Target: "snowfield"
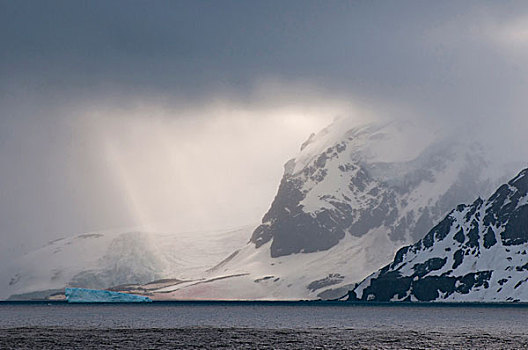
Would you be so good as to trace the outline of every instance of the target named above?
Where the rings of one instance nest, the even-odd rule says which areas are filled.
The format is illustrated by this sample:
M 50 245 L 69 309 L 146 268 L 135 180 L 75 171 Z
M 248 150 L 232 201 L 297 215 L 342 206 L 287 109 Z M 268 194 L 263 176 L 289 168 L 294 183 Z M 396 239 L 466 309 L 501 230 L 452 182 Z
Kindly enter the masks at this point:
M 13 295 L 34 293 L 21 298 L 33 298 L 51 294 L 67 286 L 99 289 L 126 284 L 141 284 L 175 276 L 185 279 L 195 277 L 213 266 L 247 241 L 253 225 L 239 228 L 220 231 L 192 232 L 185 232 L 177 234 L 168 234 L 120 231 L 87 233 L 50 242 L 46 245 L 15 260 L 0 269 L 0 280 L 3 284 L 0 288 L 0 300 Z

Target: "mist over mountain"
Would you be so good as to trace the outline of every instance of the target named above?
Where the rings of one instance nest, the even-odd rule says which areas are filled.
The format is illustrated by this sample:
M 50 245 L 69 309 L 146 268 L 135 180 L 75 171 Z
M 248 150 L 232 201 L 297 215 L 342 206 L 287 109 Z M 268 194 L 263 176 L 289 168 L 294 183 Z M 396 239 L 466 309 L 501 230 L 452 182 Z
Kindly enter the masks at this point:
M 420 240 L 455 206 L 472 201 L 475 195 L 486 197 L 524 163 L 490 157 L 496 152 L 492 143 L 482 144 L 477 133 L 463 137 L 449 129 L 435 128 L 413 121 L 397 121 L 362 124 L 351 118 L 339 118 L 304 142 L 297 156 L 286 163 L 277 194 L 259 226 L 230 231 L 164 235 L 136 232 L 115 234 L 102 232 L 58 240 L 13 262 L 3 269 L 3 281 L 9 284 L 4 293 L 18 298 L 49 294 L 65 287 L 108 288 L 139 291 L 161 299 L 330 299 L 343 296 L 358 282 L 390 261 L 399 248 Z
M 340 2 L 328 5 L 315 1 L 267 1 L 263 3 L 171 1 L 155 2 L 98 1 L 6 2 L 0 4 L 0 39 L 4 46 L 0 60 L 0 159 L 3 169 L 0 191 L 0 255 L 8 260 L 38 248 L 51 240 L 80 233 L 127 227 L 142 227 L 147 231 L 167 231 L 176 232 L 242 225 L 259 220 L 270 203 L 282 174 L 279 165 L 295 155 L 298 145 L 337 116 L 350 116 L 364 123 L 383 116 L 396 120 L 414 119 L 472 134 L 476 127 L 485 129 L 483 143 L 496 143 L 499 157 L 526 159 L 523 129 L 528 128 L 526 113 L 528 40 L 526 35 L 528 8 L 525 2 L 436 2 L 404 1 L 396 3 Z
M 485 148 L 469 138 L 457 139 L 438 131 L 432 131 L 412 122 L 396 122 L 356 126 L 350 119 L 338 119 L 304 143 L 298 156 L 286 163 L 284 175 L 275 198 L 261 225 L 254 230 L 249 243 L 232 254 L 205 274 L 202 280 L 163 288 L 163 298 L 190 299 L 299 299 L 332 298 L 344 295 L 352 285 L 389 261 L 400 247 L 420 239 L 454 206 L 470 200 L 477 193 L 486 196 L 512 172 L 509 168 L 487 161 Z
M 0 166 L 0 289 L 1 296 L 50 290 L 79 282 L 105 289 L 124 282 L 144 286 L 151 279 L 178 279 L 178 284 L 148 285 L 149 292 L 160 286 L 160 296 L 194 298 L 315 298 L 336 296 L 388 263 L 400 247 L 417 242 L 459 204 L 490 196 L 491 192 L 527 165 L 526 131 L 528 127 L 528 3 L 521 1 L 426 2 L 409 0 L 388 3 L 364 1 L 324 3 L 317 1 L 214 2 L 180 1 L 19 1 L 0 1 Z M 231 236 L 229 228 L 258 222 L 243 238 Z M 152 237 L 152 232 L 172 233 L 166 240 Z M 65 267 L 78 254 L 80 260 Z

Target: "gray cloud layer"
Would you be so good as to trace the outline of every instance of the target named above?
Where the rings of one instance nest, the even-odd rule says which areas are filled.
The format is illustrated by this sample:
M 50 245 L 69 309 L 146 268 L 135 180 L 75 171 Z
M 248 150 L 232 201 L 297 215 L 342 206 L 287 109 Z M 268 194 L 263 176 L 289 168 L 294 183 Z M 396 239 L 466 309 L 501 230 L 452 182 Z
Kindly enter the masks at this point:
M 282 111 L 291 104 L 299 111 L 305 104 L 314 126 L 326 122 L 323 110 L 337 113 L 334 107 L 314 112 L 315 101 L 338 100 L 367 105 L 386 115 L 424 118 L 452 125 L 481 125 L 488 137 L 494 131 L 505 142 L 507 151 L 523 157 L 524 136 L 528 127 L 526 115 L 528 39 L 528 4 L 524 1 L 493 2 L 473 1 L 456 2 L 424 1 L 374 2 L 258 1 L 0 1 L 0 159 L 3 169 L 0 184 L 0 237 L 17 249 L 65 233 L 138 223 L 125 205 L 127 201 L 107 166 L 101 166 L 99 142 L 80 120 L 103 106 L 113 111 L 120 108 L 123 120 L 147 104 L 154 115 L 167 110 L 170 119 L 197 119 L 200 126 L 187 129 L 203 136 L 212 117 L 202 107 L 221 101 L 234 108 L 255 111 L 253 118 L 265 118 L 267 108 L 274 105 Z M 285 153 L 274 153 L 280 158 L 267 160 L 266 167 L 276 167 L 279 177 L 281 164 L 306 131 L 302 129 L 290 141 L 275 140 L 284 144 Z M 256 195 L 253 214 L 247 214 L 248 220 L 256 219 L 270 198 Z M 271 134 L 278 124 L 277 117 L 260 128 Z M 284 90 L 272 88 L 265 81 L 271 81 L 288 86 Z M 274 190 L 274 176 L 265 187 Z M 252 159 L 248 150 L 240 159 Z M 188 124 L 177 124 L 174 129 L 181 130 Z M 195 111 L 191 113 L 179 113 L 182 108 Z

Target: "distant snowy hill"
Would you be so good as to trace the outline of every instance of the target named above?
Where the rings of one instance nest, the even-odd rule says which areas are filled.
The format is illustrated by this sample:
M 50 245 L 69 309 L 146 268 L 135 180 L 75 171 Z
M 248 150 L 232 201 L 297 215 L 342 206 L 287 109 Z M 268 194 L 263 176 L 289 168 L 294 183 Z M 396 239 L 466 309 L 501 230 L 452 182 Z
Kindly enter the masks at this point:
M 422 239 L 412 245 L 400 249 L 391 263 L 373 274 L 357 285 L 349 295 L 349 300 L 400 301 L 467 301 L 476 302 L 519 301 L 528 302 L 528 168 L 515 178 L 501 187 L 487 200 L 478 199 L 470 205 L 459 205 L 452 211 Z
M 253 227 L 249 226 L 231 230 L 199 232 L 190 232 L 175 234 L 162 234 L 139 232 L 102 232 L 81 234 L 73 237 L 56 240 L 5 265 L 0 268 L 0 300 L 19 294 L 18 298 L 33 298 L 46 296 L 65 287 L 104 288 L 125 284 L 140 284 L 175 276 L 185 279 L 194 278 L 213 266 L 235 249 L 246 243 Z
M 238 250 L 204 275 L 203 280 L 163 287 L 159 298 L 196 299 L 297 299 L 332 298 L 346 294 L 352 285 L 389 262 L 399 248 L 423 237 L 452 207 L 481 195 L 489 195 L 496 186 L 512 175 L 505 169 L 488 163 L 485 152 L 479 144 L 468 138 L 444 137 L 439 131 L 407 122 L 398 122 L 357 126 L 347 119 L 340 119 L 305 142 L 298 156 L 286 163 L 284 174 L 275 199 L 259 226 L 253 232 L 250 243 Z

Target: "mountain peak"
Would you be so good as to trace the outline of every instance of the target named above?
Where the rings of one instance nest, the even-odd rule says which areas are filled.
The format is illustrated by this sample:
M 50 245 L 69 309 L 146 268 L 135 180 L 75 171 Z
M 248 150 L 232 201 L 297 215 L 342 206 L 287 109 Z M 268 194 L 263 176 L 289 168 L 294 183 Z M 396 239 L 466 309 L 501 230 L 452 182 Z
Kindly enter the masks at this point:
M 515 178 L 511 180 L 508 184 L 516 188 L 524 194 L 528 193 L 528 168 L 526 168 L 518 174 Z
M 496 179 L 489 179 L 476 169 L 486 169 L 486 162 L 480 149 L 471 146 L 466 142 L 442 139 L 437 133 L 422 125 L 408 121 L 354 125 L 350 119 L 342 118 L 306 140 L 298 156 L 285 164 L 285 171 L 278 192 L 269 210 L 264 216 L 261 225 L 254 231 L 251 240 L 257 248 L 271 241 L 270 255 L 274 257 L 327 250 L 336 245 L 347 235 L 359 237 L 382 228 L 397 245 L 417 239 L 452 207 L 471 198 L 475 194 L 487 194 Z

